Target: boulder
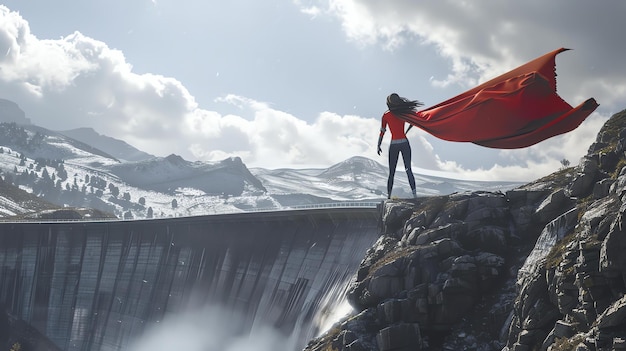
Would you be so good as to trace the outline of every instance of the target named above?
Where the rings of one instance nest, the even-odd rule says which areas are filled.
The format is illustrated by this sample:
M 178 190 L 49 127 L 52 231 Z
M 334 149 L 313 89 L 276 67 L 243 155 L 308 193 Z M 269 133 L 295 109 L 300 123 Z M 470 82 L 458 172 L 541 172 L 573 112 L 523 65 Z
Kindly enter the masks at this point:
M 422 350 L 422 342 L 420 332 L 419 325 L 414 323 L 402 323 L 387 327 L 379 331 L 376 337 L 378 347 L 380 351 L 418 351 Z
M 564 189 L 560 189 L 550 194 L 535 210 L 535 213 L 539 219 L 540 222 L 544 224 L 549 222 L 564 212 L 564 209 L 569 209 L 573 207 L 574 201 L 567 196 Z
M 601 180 L 594 184 L 593 190 L 592 194 L 594 199 L 599 199 L 605 197 L 609 195 L 611 186 L 615 183 L 615 180 L 608 178 L 606 178 Z
M 578 173 L 574 178 L 572 182 L 568 185 L 566 189 L 568 196 L 581 198 L 586 196 L 590 194 L 594 186 L 596 181 L 598 168 L 594 161 L 589 160 L 585 159 L 586 161 L 584 164 L 582 173 Z
M 383 205 L 382 223 L 383 227 L 383 233 L 387 235 L 395 235 L 398 230 L 402 229 L 405 224 L 406 220 L 410 217 L 414 210 L 415 204 L 403 201 L 385 201 Z
M 599 329 L 614 328 L 619 328 L 622 330 L 626 330 L 626 296 L 623 296 L 608 307 L 603 313 L 599 315 L 597 319 L 596 324 Z

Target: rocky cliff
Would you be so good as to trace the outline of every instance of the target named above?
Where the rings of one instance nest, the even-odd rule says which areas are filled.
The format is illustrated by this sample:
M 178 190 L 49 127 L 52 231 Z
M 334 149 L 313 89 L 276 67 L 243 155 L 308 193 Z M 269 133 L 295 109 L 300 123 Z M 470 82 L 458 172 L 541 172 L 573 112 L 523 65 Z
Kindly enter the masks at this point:
M 411 350 L 615 350 L 626 349 L 626 254 L 626 230 L 624 223 L 626 208 L 626 110 L 608 120 L 587 153 L 576 167 L 561 170 L 547 177 L 506 192 L 474 192 L 404 201 L 387 201 L 384 205 L 382 233 L 376 243 L 367 253 L 349 288 L 349 300 L 356 310 L 352 315 L 339 322 L 326 334 L 310 342 L 305 351 L 338 350 L 406 351 Z

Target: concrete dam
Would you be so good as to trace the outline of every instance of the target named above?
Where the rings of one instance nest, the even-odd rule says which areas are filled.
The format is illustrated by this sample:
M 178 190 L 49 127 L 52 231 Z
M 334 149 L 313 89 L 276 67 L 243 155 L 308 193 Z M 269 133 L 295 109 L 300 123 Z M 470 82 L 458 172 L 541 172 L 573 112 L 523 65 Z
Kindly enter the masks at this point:
M 345 287 L 356 271 L 366 251 L 379 236 L 380 209 L 362 207 L 358 208 L 330 208 L 273 212 L 258 212 L 130 221 L 28 222 L 0 223 L 0 302 L 10 314 L 29 323 L 50 339 L 63 351 L 129 350 L 223 350 L 227 351 L 260 350 L 301 350 L 309 339 L 317 335 L 328 321 L 338 317 L 331 314 L 345 304 Z

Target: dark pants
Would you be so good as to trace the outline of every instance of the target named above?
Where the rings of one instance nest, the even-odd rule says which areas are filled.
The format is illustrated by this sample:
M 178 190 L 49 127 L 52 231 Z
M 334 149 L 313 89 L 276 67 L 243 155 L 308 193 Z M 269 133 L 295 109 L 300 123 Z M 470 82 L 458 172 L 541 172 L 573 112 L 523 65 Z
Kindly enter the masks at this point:
M 388 198 L 390 198 L 393 186 L 394 179 L 396 167 L 398 159 L 400 153 L 402 153 L 402 157 L 404 162 L 405 171 L 406 171 L 409 183 L 412 190 L 416 189 L 414 176 L 411 169 L 411 149 L 410 145 L 407 140 L 406 142 L 391 144 L 389 150 L 389 175 L 387 187 L 388 191 Z

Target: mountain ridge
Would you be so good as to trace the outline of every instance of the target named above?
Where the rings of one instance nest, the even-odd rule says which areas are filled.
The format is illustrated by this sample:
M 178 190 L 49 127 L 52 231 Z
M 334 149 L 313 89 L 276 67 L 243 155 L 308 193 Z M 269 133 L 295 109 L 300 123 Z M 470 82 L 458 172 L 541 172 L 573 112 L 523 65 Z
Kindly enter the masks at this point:
M 4 151 L 0 156 L 0 173 L 5 181 L 60 207 L 93 208 L 125 219 L 182 216 L 245 211 L 255 209 L 279 209 L 292 206 L 351 201 L 379 201 L 386 198 L 387 168 L 374 160 L 359 156 L 352 157 L 326 168 L 293 169 L 283 168 L 274 170 L 255 167 L 248 168 L 240 157 L 208 162 L 188 161 L 177 155 L 157 157 L 137 149 L 125 142 L 99 133 L 91 128 L 78 128 L 66 131 L 54 131 L 31 124 L 18 124 L 14 121 L 0 123 L 0 131 L 5 138 L 0 139 L 0 146 Z M 475 190 L 505 190 L 522 183 L 516 182 L 485 182 L 461 180 L 415 173 L 419 197 Z M 407 179 L 398 172 L 392 197 L 411 197 Z M 6 102 L 19 116 L 19 106 Z
M 139 161 L 122 161 L 110 154 L 62 134 L 36 126 L 17 126 L 9 124 L 0 124 L 6 128 L 18 128 L 23 140 L 8 144 L 0 143 L 5 151 L 0 157 L 0 169 L 5 179 L 21 188 L 61 207 L 90 207 L 114 214 L 123 219 L 181 216 L 241 211 L 264 208 L 279 209 L 286 206 L 303 205 L 348 201 L 378 201 L 386 197 L 387 169 L 378 162 L 362 157 L 353 157 L 327 168 L 315 169 L 278 169 L 248 168 L 238 156 L 212 162 L 188 161 L 177 155 L 154 157 Z M 520 184 L 515 182 L 476 182 L 415 174 L 420 197 L 458 191 L 468 191 L 488 188 L 494 190 L 510 188 Z M 398 174 L 393 196 L 410 197 L 407 180 Z
M 5 99 L 0 98 L 0 122 L 12 122 L 23 125 L 27 125 L 31 124 L 30 119 L 26 118 L 25 113 L 19 106 L 18 104 L 12 101 Z
M 143 161 L 155 157 L 155 156 L 140 150 L 121 140 L 104 135 L 99 133 L 92 128 L 83 127 L 69 130 L 59 131 L 59 133 L 79 141 L 106 152 L 118 159 L 129 161 Z

